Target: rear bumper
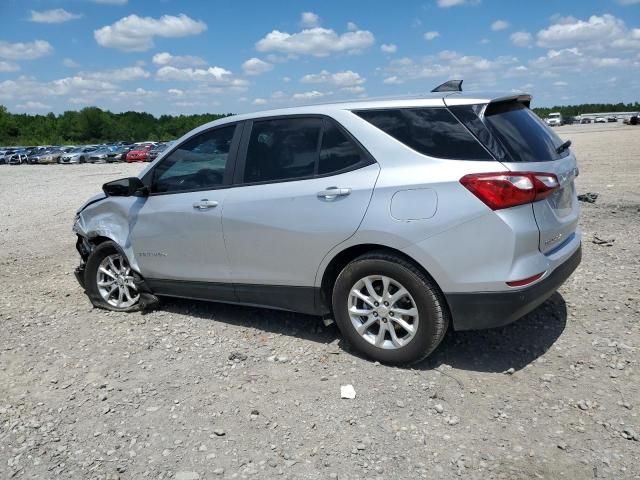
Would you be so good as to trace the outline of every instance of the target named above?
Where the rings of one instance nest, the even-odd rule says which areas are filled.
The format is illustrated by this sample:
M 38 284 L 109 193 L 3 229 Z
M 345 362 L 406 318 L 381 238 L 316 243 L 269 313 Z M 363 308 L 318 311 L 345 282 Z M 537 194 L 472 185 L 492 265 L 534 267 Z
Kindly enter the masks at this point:
M 454 330 L 474 330 L 498 327 L 506 325 L 520 318 L 533 310 L 547 299 L 560 287 L 579 265 L 581 260 L 581 245 L 577 250 L 563 263 L 556 268 L 549 276 L 533 286 L 518 291 L 463 293 L 455 293 L 445 294 L 450 309 Z

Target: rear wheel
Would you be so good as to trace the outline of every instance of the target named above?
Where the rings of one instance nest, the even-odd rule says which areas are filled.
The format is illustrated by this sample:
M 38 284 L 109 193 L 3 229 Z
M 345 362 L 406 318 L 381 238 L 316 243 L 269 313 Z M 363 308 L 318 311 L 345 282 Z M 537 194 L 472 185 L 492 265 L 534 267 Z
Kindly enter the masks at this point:
M 417 362 L 429 355 L 440 344 L 448 326 L 448 313 L 442 295 L 430 279 L 412 264 L 401 257 L 381 252 L 374 252 L 355 259 L 345 267 L 336 280 L 333 291 L 332 301 L 335 320 L 344 337 L 361 352 L 378 361 L 390 364 L 409 364 Z
M 115 246 L 113 242 L 107 241 L 99 245 L 88 258 L 85 273 L 85 287 L 88 295 L 94 306 L 116 311 L 130 311 L 138 308 L 140 295 L 134 283 L 133 273 L 126 258 Z

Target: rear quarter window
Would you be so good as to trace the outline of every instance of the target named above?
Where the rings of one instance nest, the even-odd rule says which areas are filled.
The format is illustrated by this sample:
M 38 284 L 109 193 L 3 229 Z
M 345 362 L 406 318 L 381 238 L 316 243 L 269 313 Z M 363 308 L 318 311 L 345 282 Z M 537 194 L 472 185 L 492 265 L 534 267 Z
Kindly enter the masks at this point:
M 490 154 L 446 108 L 414 108 L 367 110 L 354 111 L 354 113 L 402 143 L 420 153 L 428 156 L 445 159 L 470 160 L 493 160 Z
M 484 114 L 484 122 L 494 137 L 498 139 L 508 153 L 507 161 L 518 162 L 532 162 L 553 161 L 566 156 L 571 152 L 567 149 L 558 154 L 557 149 L 563 142 L 537 115 L 526 106 L 519 102 L 510 101 L 489 104 Z

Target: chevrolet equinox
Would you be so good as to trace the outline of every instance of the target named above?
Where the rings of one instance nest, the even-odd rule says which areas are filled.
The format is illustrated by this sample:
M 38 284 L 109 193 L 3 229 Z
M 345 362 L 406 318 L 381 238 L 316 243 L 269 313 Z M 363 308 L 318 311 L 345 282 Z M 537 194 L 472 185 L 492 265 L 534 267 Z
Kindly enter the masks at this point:
M 158 302 L 158 297 L 176 297 L 268 307 L 333 318 L 346 340 L 370 358 L 393 364 L 413 363 L 427 356 L 438 346 L 449 326 L 458 331 L 503 326 L 525 315 L 549 297 L 573 272 L 581 260 L 579 216 L 574 180 L 578 173 L 576 158 L 568 146 L 529 109 L 531 96 L 523 94 L 499 96 L 443 90 L 424 96 L 391 100 L 370 100 L 291 108 L 227 117 L 202 126 L 186 134 L 135 177 L 110 182 L 78 211 L 74 226 L 81 263 L 75 274 L 94 306 L 116 311 L 129 311 Z

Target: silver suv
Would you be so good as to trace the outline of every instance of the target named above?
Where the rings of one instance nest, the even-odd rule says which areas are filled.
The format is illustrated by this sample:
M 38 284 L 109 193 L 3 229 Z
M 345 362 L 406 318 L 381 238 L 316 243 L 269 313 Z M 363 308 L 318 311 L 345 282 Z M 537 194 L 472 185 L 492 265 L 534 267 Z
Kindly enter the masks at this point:
M 185 135 L 137 176 L 110 182 L 78 211 L 74 226 L 81 263 L 75 274 L 94 306 L 123 312 L 148 306 L 165 296 L 262 306 L 334 318 L 344 337 L 361 352 L 381 362 L 403 364 L 419 361 L 435 349 L 450 326 L 456 330 L 480 329 L 505 325 L 528 313 L 552 294 L 577 267 L 582 256 L 574 180 L 579 172 L 571 149 L 529 109 L 530 95 L 488 96 L 455 91 L 412 98 L 309 106 L 228 117 L 205 125 Z

